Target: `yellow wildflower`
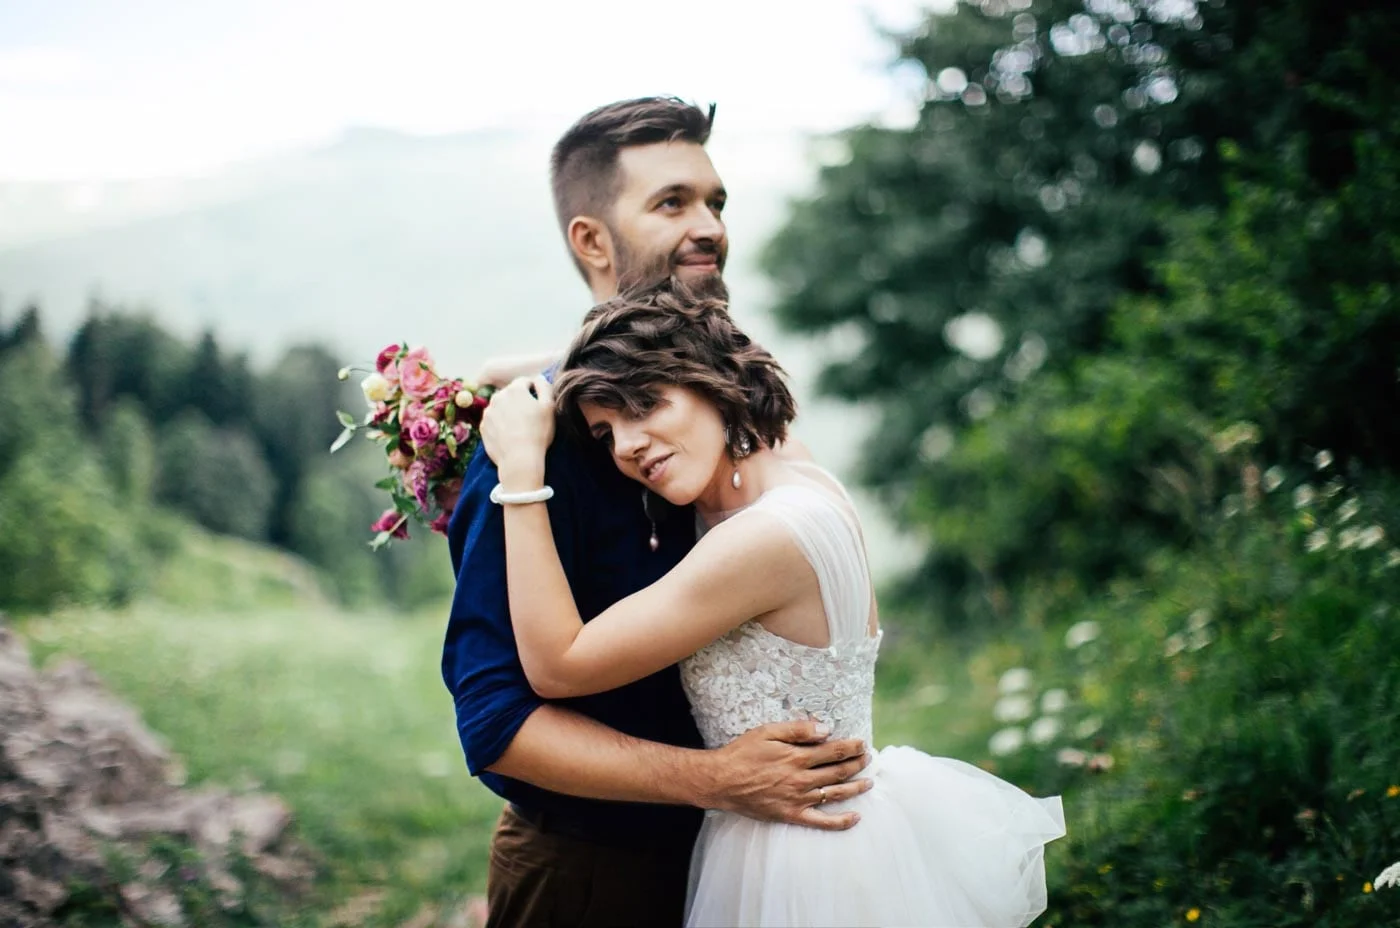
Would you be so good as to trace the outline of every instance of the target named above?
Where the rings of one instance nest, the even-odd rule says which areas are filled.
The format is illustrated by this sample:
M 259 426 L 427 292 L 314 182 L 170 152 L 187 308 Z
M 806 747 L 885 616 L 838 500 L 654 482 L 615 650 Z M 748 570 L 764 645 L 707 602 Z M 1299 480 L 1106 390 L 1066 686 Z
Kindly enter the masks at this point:
M 1400 795 L 1400 785 L 1391 785 L 1386 792 L 1387 798 L 1394 798 Z
M 1364 883 L 1362 890 L 1364 894 L 1368 894 L 1372 892 L 1373 886 L 1371 882 L 1368 881 Z
M 1199 909 L 1193 907 L 1186 912 L 1185 917 L 1186 921 L 1194 923 L 1200 919 L 1201 913 Z

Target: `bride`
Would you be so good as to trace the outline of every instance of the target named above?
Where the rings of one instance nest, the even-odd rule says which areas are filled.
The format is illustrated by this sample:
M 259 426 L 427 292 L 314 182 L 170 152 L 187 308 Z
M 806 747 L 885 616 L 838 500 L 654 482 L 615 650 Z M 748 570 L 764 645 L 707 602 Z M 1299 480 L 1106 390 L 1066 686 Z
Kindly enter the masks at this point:
M 858 518 L 844 488 L 824 470 L 776 452 L 797 410 L 776 361 L 732 324 L 723 301 L 695 298 L 669 282 L 595 306 L 566 356 L 554 388 L 543 378 L 516 381 L 493 397 L 480 432 L 501 480 L 495 498 L 504 505 L 510 611 L 523 668 L 540 696 L 563 698 L 609 690 L 678 662 L 690 706 L 708 747 L 717 747 L 764 723 L 815 717 L 837 736 L 871 740 L 874 669 L 882 635 Z M 825 791 L 814 789 L 811 802 L 860 818 L 850 831 L 829 832 L 708 812 L 693 857 L 687 916 L 688 925 L 815 925 L 1026 926 L 1046 908 L 1043 845 L 1065 834 L 1060 798 L 1036 799 L 975 766 L 900 746 L 878 751 L 864 773 L 875 785 L 853 799 L 827 804 Z M 556 407 L 565 426 L 579 429 L 603 445 L 623 473 L 675 505 L 693 505 L 703 538 L 669 575 L 583 624 L 558 561 L 545 505 L 544 459 L 556 425 Z

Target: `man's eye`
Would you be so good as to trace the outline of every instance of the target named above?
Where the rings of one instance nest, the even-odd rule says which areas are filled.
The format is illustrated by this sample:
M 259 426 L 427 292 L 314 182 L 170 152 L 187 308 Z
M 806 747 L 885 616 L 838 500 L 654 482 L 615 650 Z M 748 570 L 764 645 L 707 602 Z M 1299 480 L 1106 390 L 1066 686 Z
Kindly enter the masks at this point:
M 728 201 L 720 200 L 711 203 L 711 208 L 717 213 L 723 213 Z
M 682 205 L 679 197 L 673 196 L 664 199 L 658 203 L 658 208 L 669 209 L 674 209 L 678 208 Z

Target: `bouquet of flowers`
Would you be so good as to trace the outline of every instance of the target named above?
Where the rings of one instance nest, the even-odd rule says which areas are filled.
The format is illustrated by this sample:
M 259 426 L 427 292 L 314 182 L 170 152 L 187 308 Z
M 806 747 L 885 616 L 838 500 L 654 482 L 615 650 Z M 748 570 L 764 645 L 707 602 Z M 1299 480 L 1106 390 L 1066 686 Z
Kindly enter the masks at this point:
M 377 534 L 369 544 L 375 549 L 408 536 L 408 520 L 413 519 L 444 536 L 462 486 L 463 475 L 480 438 L 476 432 L 492 391 L 459 379 L 444 378 L 436 372 L 433 360 L 425 348 L 393 343 L 378 353 L 374 369 L 360 382 L 369 410 L 360 421 L 347 412 L 336 412 L 344 429 L 329 450 L 333 453 L 346 445 L 359 430 L 384 450 L 391 474 L 374 485 L 390 494 L 392 505 L 369 527 Z M 341 380 L 349 379 L 352 369 L 347 367 L 338 372 Z

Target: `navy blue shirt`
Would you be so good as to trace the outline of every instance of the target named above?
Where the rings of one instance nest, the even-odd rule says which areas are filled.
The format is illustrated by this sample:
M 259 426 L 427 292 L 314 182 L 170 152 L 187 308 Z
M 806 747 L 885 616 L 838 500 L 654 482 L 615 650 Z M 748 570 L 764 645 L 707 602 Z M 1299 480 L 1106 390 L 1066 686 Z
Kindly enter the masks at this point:
M 522 669 L 508 611 L 503 510 L 487 498 L 497 481 L 497 468 L 479 447 L 465 476 L 463 489 L 448 529 L 449 546 L 457 582 L 444 644 L 441 673 L 454 698 L 459 735 L 469 770 L 498 795 L 530 811 L 548 813 L 602 839 L 627 837 L 640 843 L 673 843 L 685 833 L 698 831 L 702 812 L 690 807 L 609 802 L 561 795 L 485 770 L 499 759 L 529 715 L 545 702 L 532 689 Z M 582 619 L 588 621 L 621 599 L 653 583 L 676 565 L 695 543 L 694 512 L 666 507 L 658 521 L 659 551 L 649 550 L 651 525 L 642 506 L 643 488 L 622 476 L 598 443 L 560 432 L 546 456 L 546 481 L 556 493 L 547 504 L 556 547 Z M 618 731 L 641 739 L 688 747 L 702 746 L 675 666 L 615 690 L 556 702 Z

